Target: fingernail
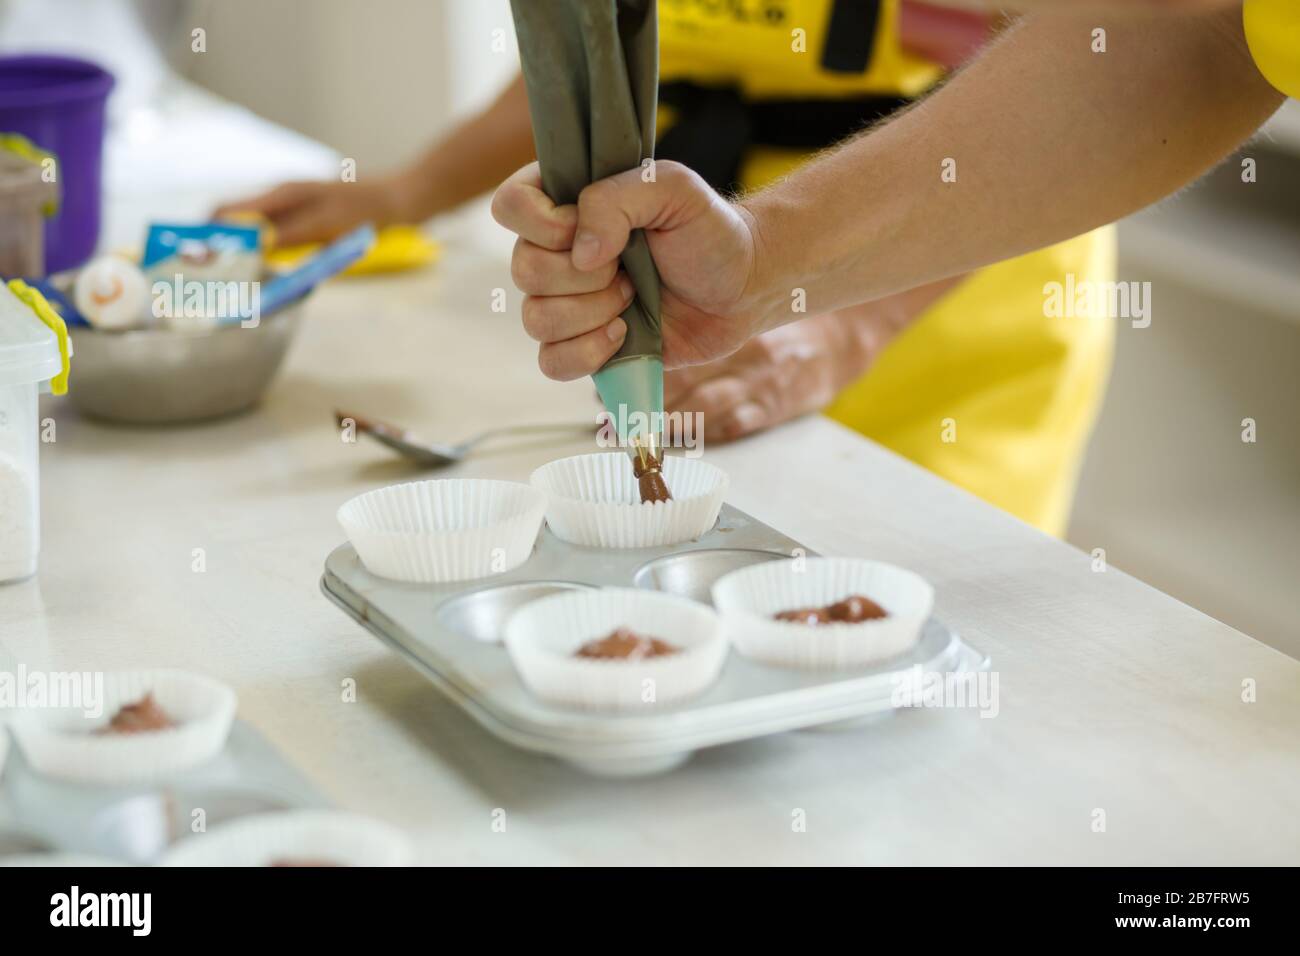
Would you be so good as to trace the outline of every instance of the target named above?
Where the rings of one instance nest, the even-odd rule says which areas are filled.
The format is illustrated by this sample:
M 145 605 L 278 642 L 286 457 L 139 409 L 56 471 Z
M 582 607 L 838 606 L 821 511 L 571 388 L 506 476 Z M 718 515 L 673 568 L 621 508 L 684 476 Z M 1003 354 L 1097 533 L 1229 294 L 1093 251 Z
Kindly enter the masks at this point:
M 626 324 L 622 318 L 615 318 L 607 324 L 606 329 L 607 335 L 610 341 L 614 342 L 618 342 L 624 337 L 626 330 Z
M 576 237 L 572 253 L 572 260 L 576 266 L 580 267 L 595 260 L 599 253 L 600 243 L 597 236 L 589 232 L 579 232 Z
M 635 287 L 628 276 L 621 275 L 618 282 L 624 303 L 630 301 L 635 294 Z

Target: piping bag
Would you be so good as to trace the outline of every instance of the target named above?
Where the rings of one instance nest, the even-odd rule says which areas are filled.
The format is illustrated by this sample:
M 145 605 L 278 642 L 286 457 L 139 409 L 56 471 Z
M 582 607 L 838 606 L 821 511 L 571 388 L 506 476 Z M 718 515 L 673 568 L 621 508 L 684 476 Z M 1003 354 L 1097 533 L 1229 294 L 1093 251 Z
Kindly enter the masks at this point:
M 543 188 L 555 204 L 574 204 L 583 188 L 594 181 L 641 166 L 653 157 L 658 78 L 657 0 L 511 0 Z M 659 277 L 642 230 L 634 230 L 620 260 L 637 293 L 622 315 L 628 330 L 620 350 L 593 376 L 598 392 L 632 461 L 643 501 L 665 500 L 670 497 L 661 472 L 663 456 L 663 375 Z

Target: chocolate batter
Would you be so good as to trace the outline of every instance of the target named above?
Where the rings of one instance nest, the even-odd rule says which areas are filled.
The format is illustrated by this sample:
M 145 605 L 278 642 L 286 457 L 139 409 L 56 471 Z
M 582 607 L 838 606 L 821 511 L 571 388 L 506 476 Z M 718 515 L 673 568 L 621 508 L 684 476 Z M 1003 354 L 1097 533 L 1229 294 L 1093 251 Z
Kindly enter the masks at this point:
M 865 597 L 855 595 L 825 607 L 792 609 L 774 614 L 776 620 L 812 625 L 821 625 L 831 623 L 856 623 L 888 617 L 887 612 L 873 601 Z
M 654 637 L 640 635 L 626 628 L 618 628 L 605 637 L 587 642 L 580 647 L 574 656 L 591 659 L 614 659 L 639 660 L 675 654 L 679 652 L 680 648 Z
M 638 480 L 639 491 L 642 502 L 655 502 L 671 500 L 671 494 L 662 474 L 660 461 L 652 457 L 648 457 L 644 460 L 639 456 L 633 458 L 633 466 L 634 474 Z
M 112 718 L 108 725 L 96 731 L 100 735 L 119 734 L 131 734 L 169 729 L 177 725 L 159 706 L 150 692 L 137 702 L 124 705 Z

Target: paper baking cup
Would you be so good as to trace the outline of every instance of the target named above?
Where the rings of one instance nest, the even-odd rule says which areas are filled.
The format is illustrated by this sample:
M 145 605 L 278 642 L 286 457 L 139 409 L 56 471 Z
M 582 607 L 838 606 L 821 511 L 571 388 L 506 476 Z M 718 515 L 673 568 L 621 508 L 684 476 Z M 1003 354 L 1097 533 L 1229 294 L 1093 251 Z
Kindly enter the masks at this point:
M 642 503 L 628 454 L 618 452 L 576 456 L 556 461 L 535 470 L 530 483 L 547 495 L 546 523 L 561 540 L 584 546 L 608 548 L 634 548 L 669 545 L 697 538 L 714 527 L 730 480 L 724 471 L 694 458 L 668 457 L 663 464 L 664 477 L 673 498 L 667 502 Z
M 727 636 L 742 655 L 765 663 L 812 669 L 848 669 L 866 666 L 907 651 L 915 644 L 933 608 L 933 587 L 917 574 L 893 565 L 860 559 L 810 558 L 800 561 L 771 561 L 738 570 L 721 577 L 712 587 L 713 604 L 723 617 Z M 873 621 L 813 625 L 773 620 L 775 613 L 800 608 L 824 607 L 854 595 L 866 596 L 884 608 L 889 617 Z
M 329 810 L 298 810 L 259 814 L 217 825 L 206 833 L 188 836 L 176 844 L 160 861 L 163 866 L 268 866 L 277 861 L 320 862 L 343 866 L 387 867 L 408 865 L 411 853 L 409 841 L 401 832 L 379 821 L 359 815 Z
M 116 867 L 126 865 L 110 858 L 71 853 L 51 852 L 47 853 L 29 853 L 0 856 L 0 866 L 5 868 L 16 867 L 26 868 L 35 867 L 44 868 L 49 867 L 75 869 L 86 867 Z
M 338 520 L 368 570 L 374 574 L 399 581 L 433 583 L 469 580 L 511 570 L 526 561 L 532 552 L 545 510 L 545 497 L 523 483 L 476 479 L 447 479 L 405 483 L 379 489 L 348 500 L 338 511 Z
M 236 711 L 236 695 L 228 686 L 205 677 L 172 669 L 104 674 L 102 714 L 90 719 L 78 708 L 22 709 L 9 725 L 30 766 L 40 773 L 66 780 L 110 785 L 153 782 L 204 763 L 223 749 Z M 122 706 L 137 702 L 150 692 L 157 703 L 179 726 L 169 729 L 129 734 L 99 735 L 94 732 L 107 725 Z
M 709 607 L 680 597 L 635 589 L 608 588 L 557 594 L 527 604 L 508 619 L 504 642 L 520 677 L 531 692 L 545 701 L 589 710 L 639 712 L 666 706 L 701 693 L 717 679 L 728 651 L 720 619 Z M 682 648 L 677 654 L 635 661 L 582 659 L 572 656 L 586 642 L 604 637 L 621 626 Z

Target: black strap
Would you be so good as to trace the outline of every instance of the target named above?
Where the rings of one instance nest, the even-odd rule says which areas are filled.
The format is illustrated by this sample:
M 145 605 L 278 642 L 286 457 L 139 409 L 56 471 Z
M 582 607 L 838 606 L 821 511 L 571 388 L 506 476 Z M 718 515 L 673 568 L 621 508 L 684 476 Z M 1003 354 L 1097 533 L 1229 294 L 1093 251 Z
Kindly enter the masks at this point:
M 683 82 L 660 85 L 660 103 L 672 106 L 678 113 L 673 125 L 657 138 L 655 157 L 680 162 L 698 173 L 717 191 L 727 194 L 739 191 L 738 175 L 744 151 L 753 140 L 753 125 L 749 110 L 737 90 L 730 87 L 703 87 Z
M 674 124 L 658 139 L 656 157 L 678 161 L 698 172 L 718 192 L 729 193 L 740 190 L 739 171 L 745 150 L 754 145 L 813 151 L 831 146 L 909 103 L 902 97 L 877 96 L 840 99 L 766 99 L 747 103 L 735 87 L 707 87 L 680 81 L 660 85 L 660 101 L 678 111 Z
M 834 0 L 821 59 L 821 66 L 829 72 L 858 74 L 866 71 L 870 62 L 880 14 L 880 0 Z

